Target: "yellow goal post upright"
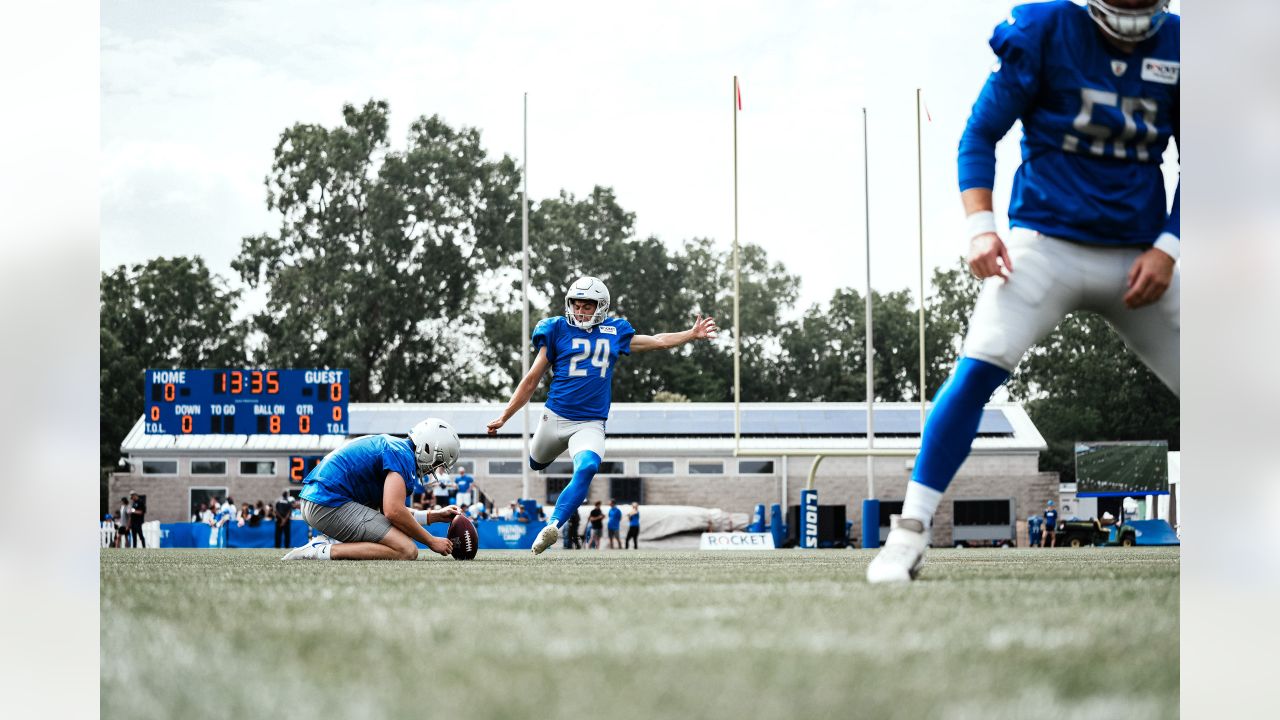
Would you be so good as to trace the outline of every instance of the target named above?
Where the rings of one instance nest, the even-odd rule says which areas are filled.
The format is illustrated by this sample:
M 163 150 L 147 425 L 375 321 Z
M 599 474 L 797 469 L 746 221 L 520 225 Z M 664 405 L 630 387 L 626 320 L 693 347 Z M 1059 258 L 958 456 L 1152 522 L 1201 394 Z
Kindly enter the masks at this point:
M 873 393 L 872 296 L 870 259 L 869 187 L 867 115 L 865 106 L 862 110 L 864 135 L 864 180 L 866 276 L 865 342 L 866 346 L 867 430 L 866 447 L 834 447 L 805 449 L 802 454 L 813 457 L 804 489 L 812 491 L 819 466 L 826 457 L 866 457 L 868 466 L 867 500 L 863 504 L 863 547 L 875 548 L 879 546 L 879 521 L 872 462 L 875 457 L 917 457 L 919 450 L 908 448 L 878 448 L 874 447 Z M 738 77 L 733 78 L 733 188 L 734 208 L 733 261 L 734 281 L 733 285 L 734 423 L 734 457 L 782 457 L 784 469 L 790 456 L 801 451 L 779 448 L 742 448 L 741 442 L 740 322 L 739 303 L 740 288 L 738 178 L 738 136 L 737 117 L 740 107 Z M 916 90 L 919 277 L 918 339 L 920 351 L 920 425 L 922 438 L 926 412 L 924 330 L 924 312 L 925 298 L 923 256 L 922 172 L 920 113 L 921 92 Z M 874 511 L 874 524 L 868 528 L 868 510 Z M 783 504 L 787 504 L 785 469 L 783 483 Z

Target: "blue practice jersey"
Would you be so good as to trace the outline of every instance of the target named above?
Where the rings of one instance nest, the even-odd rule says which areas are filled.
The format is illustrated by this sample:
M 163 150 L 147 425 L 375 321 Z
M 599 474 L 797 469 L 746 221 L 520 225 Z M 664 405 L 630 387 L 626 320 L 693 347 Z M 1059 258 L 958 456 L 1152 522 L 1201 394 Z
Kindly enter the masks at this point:
M 1046 529 L 1051 530 L 1055 530 L 1057 525 L 1058 517 L 1058 511 L 1050 509 L 1045 511 L 1044 516 L 1044 521 Z
M 1160 162 L 1171 137 L 1178 137 L 1180 72 L 1179 17 L 1170 14 L 1156 35 L 1126 54 L 1107 42 L 1085 8 L 1065 0 L 1016 6 L 1008 20 L 997 26 L 989 43 L 999 59 L 975 105 L 959 146 L 958 166 L 960 189 L 993 187 L 996 143 L 1019 118 L 1023 124 L 1022 160 L 1013 182 L 1009 211 L 1010 224 L 1081 243 L 1130 246 L 1152 244 L 1163 232 L 1179 237 L 1179 202 L 1177 193 L 1169 214 Z
M 381 509 L 386 474 L 393 471 L 404 477 L 407 506 L 412 493 L 423 492 L 418 479 L 414 449 L 410 440 L 386 435 L 370 435 L 355 440 L 326 456 L 305 478 L 300 498 L 329 507 L 337 507 L 353 501 L 375 509 Z
M 469 492 L 474 482 L 474 478 L 469 475 L 462 475 L 457 477 L 455 483 L 457 492 L 461 493 L 465 493 Z
M 622 514 L 620 509 L 613 507 L 608 512 L 608 529 L 615 530 L 620 529 L 620 522 Z
M 587 331 L 571 325 L 564 316 L 541 320 L 533 331 L 532 341 L 535 350 L 544 347 L 553 369 L 553 379 L 545 406 L 560 417 L 570 420 L 607 420 L 611 401 L 611 383 L 614 367 L 620 355 L 629 354 L 634 329 L 626 319 L 609 318 Z

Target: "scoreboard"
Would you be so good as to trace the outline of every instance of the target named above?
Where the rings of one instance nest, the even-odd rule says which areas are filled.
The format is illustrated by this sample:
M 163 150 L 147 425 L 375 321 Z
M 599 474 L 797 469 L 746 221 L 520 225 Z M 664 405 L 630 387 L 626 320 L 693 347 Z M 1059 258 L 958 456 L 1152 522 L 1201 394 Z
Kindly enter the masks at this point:
M 207 369 L 165 370 L 149 369 L 144 372 L 145 434 L 177 435 L 228 434 L 291 434 L 346 435 L 348 431 L 348 408 L 349 372 L 338 369 Z
M 305 478 L 324 457 L 325 456 L 290 456 L 289 461 L 289 470 L 288 475 L 290 483 L 297 484 L 301 484 Z

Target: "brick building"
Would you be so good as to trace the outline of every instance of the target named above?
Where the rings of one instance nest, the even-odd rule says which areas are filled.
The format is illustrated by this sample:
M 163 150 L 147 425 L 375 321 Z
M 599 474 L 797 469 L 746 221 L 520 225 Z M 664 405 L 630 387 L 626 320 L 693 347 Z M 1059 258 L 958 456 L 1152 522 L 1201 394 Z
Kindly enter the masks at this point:
M 740 448 L 778 450 L 771 458 L 735 457 L 732 403 L 614 403 L 609 421 L 606 456 L 588 499 L 712 507 L 749 514 L 757 503 L 796 505 L 817 450 L 866 447 L 866 407 L 860 403 L 743 403 Z M 272 501 L 284 489 L 299 489 L 302 464 L 341 445 L 347 437 L 314 435 L 145 435 L 140 420 L 121 445 L 130 469 L 111 476 L 111 499 L 136 491 L 148 495 L 149 519 L 173 521 L 189 520 L 192 508 L 211 494 L 229 494 L 238 502 Z M 1057 473 L 1040 473 L 1037 460 L 1046 443 L 1019 404 L 994 402 L 986 407 L 974 448 L 942 502 L 933 532 L 934 545 L 950 545 L 954 540 L 994 538 L 1013 531 L 1016 520 L 1041 511 L 1046 500 L 1058 498 Z M 520 416 L 513 418 L 496 438 L 485 435 L 485 424 L 502 410 L 498 404 L 391 404 L 351 403 L 349 407 L 351 437 L 379 433 L 403 435 L 420 419 L 436 415 L 454 424 L 462 438 L 462 464 L 470 468 L 480 488 L 500 506 L 521 496 L 526 481 L 529 497 L 552 503 L 573 472 L 567 456 L 541 472 L 524 471 Z M 842 504 L 859 537 L 861 504 L 867 490 L 867 462 L 863 457 L 827 457 L 814 480 L 822 505 Z M 876 448 L 919 448 L 919 407 L 908 403 L 877 403 L 874 420 Z M 874 458 L 875 490 L 888 514 L 903 497 L 913 458 Z M 529 407 L 530 427 L 535 425 L 542 406 Z

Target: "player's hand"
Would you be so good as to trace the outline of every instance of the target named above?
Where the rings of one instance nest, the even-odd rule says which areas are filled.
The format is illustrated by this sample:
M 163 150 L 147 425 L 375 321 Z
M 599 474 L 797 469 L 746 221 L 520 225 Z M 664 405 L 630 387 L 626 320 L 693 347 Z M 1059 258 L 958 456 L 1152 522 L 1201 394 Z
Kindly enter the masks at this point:
M 985 233 L 975 236 L 970 242 L 970 249 L 967 261 L 971 271 L 977 278 L 984 279 L 989 277 L 1002 276 L 1007 277 L 1013 270 L 1011 259 L 1004 244 L 998 235 L 994 233 Z
M 1122 300 L 1131 309 L 1136 309 L 1152 303 L 1160 299 L 1171 283 L 1175 264 L 1174 259 L 1164 252 L 1155 248 L 1151 248 L 1139 256 L 1130 268 L 1127 278 L 1128 290 Z
M 460 508 L 456 505 L 450 505 L 439 509 L 437 517 L 438 521 L 449 521 L 453 517 L 461 514 Z
M 490 435 L 496 435 L 498 429 L 502 427 L 505 424 L 506 420 L 500 417 L 490 421 L 487 425 L 487 433 Z
M 704 318 L 698 315 L 691 330 L 693 340 L 714 339 L 717 337 L 718 329 L 713 318 L 709 316 Z
M 452 542 L 447 538 L 443 538 L 431 536 L 426 543 L 428 549 L 440 555 L 447 555 L 451 554 L 452 548 Z

